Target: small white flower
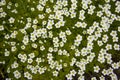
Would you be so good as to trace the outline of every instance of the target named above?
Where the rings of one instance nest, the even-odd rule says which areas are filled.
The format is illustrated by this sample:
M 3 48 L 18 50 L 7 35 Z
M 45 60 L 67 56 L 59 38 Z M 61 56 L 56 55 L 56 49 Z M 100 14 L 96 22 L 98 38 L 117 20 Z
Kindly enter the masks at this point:
M 11 66 L 11 68 L 16 68 L 20 65 L 15 61 L 14 62 Z
M 28 72 L 24 72 L 24 77 L 25 77 L 30 80 L 32 80 L 32 75 Z
M 39 11 L 43 11 L 44 7 L 43 6 L 39 4 L 38 6 L 37 4 L 37 8 Z
M 99 46 L 102 46 L 103 44 L 103 42 L 98 40 L 97 42 Z
M 34 58 L 35 56 L 35 54 L 34 53 L 30 53 L 28 56 L 31 58 Z
M 98 11 L 97 14 L 98 17 L 101 17 L 103 15 L 102 11 Z
M 111 36 L 116 37 L 117 35 L 117 31 L 112 31 L 110 34 Z
M 85 77 L 84 76 L 80 76 L 79 75 L 78 80 L 85 80 Z
M 107 70 L 103 69 L 102 72 L 103 75 L 107 75 L 108 74 Z
M 14 47 L 11 47 L 11 51 L 13 52 L 17 50 L 16 46 L 12 46 Z
M 112 45 L 111 44 L 107 44 L 106 46 L 106 50 L 108 50 L 112 49 Z
M 120 46 L 119 45 L 115 43 L 114 46 L 115 51 L 116 50 L 120 50 Z
M 10 17 L 9 20 L 10 23 L 14 23 L 15 19 L 12 17 Z
M 117 63 L 112 63 L 112 67 L 115 69 L 118 69 L 119 68 L 119 64 Z
M 4 26 L 2 25 L 0 25 L 0 31 L 3 31 L 4 30 Z
M 40 48 L 41 51 L 44 51 L 45 49 L 44 45 L 43 47 L 42 45 Z
M 66 76 L 67 80 L 72 80 L 73 79 L 71 74 L 67 74 Z
M 19 79 L 21 77 L 21 73 L 17 70 L 13 72 L 14 75 L 16 79 Z
M 33 61 L 33 59 L 29 58 L 28 60 L 28 64 L 29 62 L 31 64 Z
M 43 74 L 45 72 L 44 68 L 41 68 L 41 66 L 38 70 L 39 74 Z
M 94 66 L 94 72 L 98 73 L 100 69 L 99 66 Z
M 33 24 L 37 24 L 38 22 L 37 18 L 36 20 L 35 18 L 33 21 Z
M 120 25 L 118 28 L 118 32 L 120 32 Z
M 9 56 L 10 54 L 10 50 L 9 52 L 6 48 L 4 54 L 5 56 Z
M 58 71 L 53 71 L 53 76 L 57 76 L 56 77 L 58 76 Z
M 92 77 L 91 80 L 97 80 L 97 78 L 96 77 Z
M 33 48 L 37 48 L 38 45 L 36 43 L 32 43 L 32 46 Z
M 70 73 L 72 76 L 76 76 L 75 75 L 77 72 L 75 70 L 71 70 Z

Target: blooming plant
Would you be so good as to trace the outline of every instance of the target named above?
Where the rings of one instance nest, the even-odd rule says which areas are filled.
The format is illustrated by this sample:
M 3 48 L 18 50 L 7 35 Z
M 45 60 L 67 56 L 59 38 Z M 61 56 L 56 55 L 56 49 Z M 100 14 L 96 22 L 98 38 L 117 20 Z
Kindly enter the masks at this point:
M 58 80 L 120 80 L 120 1 L 116 0 L 1 0 L 0 3 L 0 80 Z

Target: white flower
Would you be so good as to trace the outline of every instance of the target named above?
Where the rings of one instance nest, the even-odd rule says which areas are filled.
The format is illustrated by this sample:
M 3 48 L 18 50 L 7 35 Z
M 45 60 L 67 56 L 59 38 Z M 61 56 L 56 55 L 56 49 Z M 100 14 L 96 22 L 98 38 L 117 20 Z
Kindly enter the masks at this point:
M 110 74 L 111 80 L 118 80 L 118 78 L 116 74 L 115 73 L 111 73 L 113 74 Z
M 105 80 L 105 78 L 106 77 L 102 76 L 101 75 L 100 80 Z
M 119 64 L 117 63 L 112 63 L 112 65 L 110 65 L 114 68 L 112 69 L 118 69 L 119 68 Z
M 76 49 L 75 54 L 75 56 L 80 56 L 80 53 L 78 49 Z
M 36 62 L 39 64 L 41 61 L 42 63 L 42 59 L 40 58 L 36 58 Z
M 44 51 L 45 49 L 44 45 L 43 47 L 42 45 L 40 48 L 41 51 Z
M 62 38 L 66 37 L 65 32 L 60 31 L 62 32 L 59 33 L 59 37 Z
M 118 32 L 120 32 L 120 25 L 118 28 Z
M 102 11 L 98 11 L 97 14 L 98 17 L 101 17 L 103 15 Z
M 10 54 L 10 50 L 9 52 L 6 48 L 4 54 L 5 56 L 9 56 Z
M 43 11 L 44 7 L 42 5 L 38 4 L 37 7 L 37 8 L 39 11 Z
M 72 80 L 73 79 L 71 74 L 67 74 L 66 76 L 67 80 Z
M 48 59 L 51 60 L 53 59 L 53 57 L 51 53 L 48 53 L 47 56 Z
M 58 76 L 58 71 L 53 71 L 53 76 L 57 76 L 56 77 Z
M 58 43 L 59 42 L 59 38 L 58 37 L 54 37 L 53 39 L 53 43 Z
M 3 37 L 6 39 L 9 39 L 10 38 L 9 34 L 7 34 Z
M 75 46 L 79 46 L 81 42 L 76 40 L 74 40 L 74 44 Z
M 108 74 L 107 70 L 103 69 L 102 72 L 103 75 L 107 75 Z
M 64 63 L 63 66 L 66 67 L 68 66 L 67 63 Z
M 39 19 L 44 19 L 45 18 L 43 14 L 40 14 L 38 15 Z M 42 24 L 45 25 L 46 23 L 46 21 L 43 21 Z
M 109 0 L 105 0 L 106 3 L 109 3 L 111 1 Z
M 4 26 L 2 25 L 0 25 L 0 31 L 3 31 L 4 30 Z
M 78 70 L 78 73 L 81 77 L 85 72 L 83 70 Z
M 38 70 L 39 74 L 41 74 L 45 73 L 45 69 L 40 67 Z
M 106 50 L 108 50 L 112 49 L 112 45 L 111 44 L 107 44 L 106 46 Z
M 111 67 L 107 70 L 108 74 L 110 74 L 115 73 L 113 71 L 113 67 L 112 69 Z
M 49 47 L 48 51 L 51 52 L 53 52 L 53 48 L 51 47 Z
M 62 55 L 63 52 L 60 48 L 58 51 L 58 55 Z
M 99 73 L 100 69 L 99 66 L 94 66 L 94 72 Z
M 100 37 L 101 37 L 101 33 L 99 31 L 95 31 L 95 36 Z
M 99 46 L 102 46 L 103 44 L 103 42 L 98 40 L 97 42 Z
M 82 23 L 80 22 L 78 22 L 74 25 L 78 28 L 82 26 Z
M 91 80 L 97 80 L 97 78 L 96 77 L 92 77 Z
M 79 15 L 79 19 L 83 21 L 85 18 L 85 16 L 83 15 Z
M 100 63 L 104 63 L 105 61 L 104 55 L 103 54 L 99 54 L 98 56 L 98 60 Z
M 82 7 L 82 8 L 86 10 L 87 8 L 88 10 L 88 5 L 87 4 L 83 4 Z
M 20 65 L 15 61 L 14 62 L 11 66 L 11 68 L 16 68 Z
M 29 58 L 28 60 L 28 64 L 29 62 L 31 64 L 33 61 L 33 59 Z
M 70 14 L 71 18 L 75 18 L 76 16 L 76 12 L 73 12 Z
M 90 9 L 94 10 L 96 7 L 92 5 L 90 5 Z
M 68 1 L 67 0 L 63 0 L 65 1 L 62 1 L 63 6 L 67 6 L 68 5 Z
M 24 72 L 24 77 L 25 77 L 30 80 L 32 80 L 32 75 L 28 72 Z
M 85 77 L 84 76 L 80 76 L 79 75 L 78 80 L 85 80 Z
M 70 73 L 72 76 L 76 76 L 75 75 L 77 72 L 75 70 L 71 70 Z
M 92 15 L 94 12 L 92 9 L 88 9 L 88 14 Z
M 114 42 L 118 42 L 118 37 L 112 37 L 113 41 Z
M 28 44 L 29 40 L 28 35 L 26 35 L 23 37 L 23 41 L 22 41 L 26 46 Z
M 82 41 L 82 37 L 79 33 L 76 37 L 77 42 L 78 41 Z
M 120 46 L 119 45 L 115 43 L 114 46 L 115 51 L 116 50 L 120 50 Z
M 7 20 L 9 20 L 9 23 L 14 23 L 15 19 L 12 17 L 11 17 Z
M 50 13 L 52 10 L 49 8 L 47 8 L 46 11 L 46 13 Z
M 37 48 L 37 44 L 35 43 L 33 43 L 31 44 L 33 48 Z
M 25 45 L 22 45 L 21 48 L 23 51 L 25 49 Z
M 102 40 L 105 44 L 108 40 L 108 35 L 103 35 Z
M 34 66 L 27 64 L 26 68 L 29 69 L 30 69 Z
M 50 14 L 49 17 L 49 19 L 54 19 L 54 14 Z
M 58 23 L 60 26 L 64 26 L 65 25 L 65 21 L 60 20 Z
M 76 3 L 72 3 L 74 4 L 71 4 L 71 8 L 75 10 L 77 8 L 77 4 Z
M 13 52 L 17 50 L 16 46 L 12 46 L 14 47 L 11 47 L 11 51 Z
M 35 18 L 33 21 L 33 24 L 37 24 L 38 22 L 37 18 L 36 20 Z
M 79 12 L 81 16 L 85 14 L 85 11 L 84 10 L 80 10 L 80 12 Z
M 37 68 L 36 67 L 32 67 L 31 70 L 32 73 L 37 74 Z
M 64 14 L 68 17 L 70 14 L 70 13 L 66 11 Z
M 118 36 L 117 35 L 117 31 L 111 31 L 110 35 L 114 37 Z
M 35 54 L 34 53 L 30 53 L 28 56 L 31 58 L 34 58 L 35 56 Z
M 18 79 L 21 77 L 21 73 L 17 70 L 13 72 L 15 78 Z
M 6 5 L 6 0 L 1 0 L 0 4 L 1 6 Z

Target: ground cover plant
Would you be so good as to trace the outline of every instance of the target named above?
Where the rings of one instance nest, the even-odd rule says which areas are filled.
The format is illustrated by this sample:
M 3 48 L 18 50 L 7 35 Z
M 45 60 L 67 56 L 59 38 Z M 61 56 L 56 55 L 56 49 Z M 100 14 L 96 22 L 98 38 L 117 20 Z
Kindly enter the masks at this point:
M 0 0 L 0 80 L 120 80 L 120 1 L 116 0 Z

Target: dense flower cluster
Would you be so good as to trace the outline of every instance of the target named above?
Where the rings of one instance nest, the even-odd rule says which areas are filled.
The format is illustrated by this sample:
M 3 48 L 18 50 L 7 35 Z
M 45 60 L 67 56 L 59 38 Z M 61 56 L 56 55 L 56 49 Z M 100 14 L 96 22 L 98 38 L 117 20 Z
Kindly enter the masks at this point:
M 109 80 L 118 80 L 120 75 L 113 70 L 120 70 L 120 2 L 115 0 L 1 0 L 0 3 L 0 39 L 0 60 L 4 68 L 0 68 L 1 74 L 4 79 L 8 78 L 11 80 L 51 80 L 89 80 L 89 78 L 92 80 L 106 80 L 109 76 Z M 88 75 L 93 75 L 89 77 Z

